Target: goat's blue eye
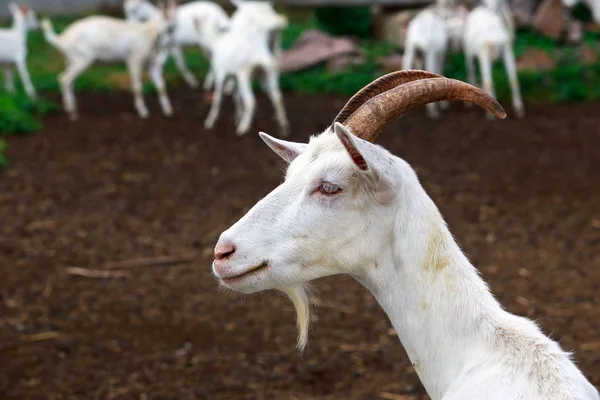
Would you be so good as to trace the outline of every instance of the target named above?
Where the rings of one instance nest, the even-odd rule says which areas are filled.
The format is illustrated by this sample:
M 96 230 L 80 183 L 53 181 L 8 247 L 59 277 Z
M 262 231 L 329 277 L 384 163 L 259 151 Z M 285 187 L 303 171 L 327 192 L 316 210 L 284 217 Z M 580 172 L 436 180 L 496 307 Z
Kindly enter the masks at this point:
M 319 188 L 318 188 L 321 193 L 325 195 L 333 195 L 342 192 L 342 189 L 338 186 L 334 184 L 328 182 L 324 182 L 320 184 Z

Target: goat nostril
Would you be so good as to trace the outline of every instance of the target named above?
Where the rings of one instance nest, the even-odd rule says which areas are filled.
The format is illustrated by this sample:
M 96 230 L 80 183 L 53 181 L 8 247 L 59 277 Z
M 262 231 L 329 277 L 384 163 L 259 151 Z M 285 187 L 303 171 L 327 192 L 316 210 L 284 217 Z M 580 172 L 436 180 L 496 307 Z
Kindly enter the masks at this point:
M 222 260 L 226 259 L 230 257 L 234 254 L 236 250 L 235 246 L 231 243 L 230 242 L 226 242 L 224 243 L 218 243 L 215 249 L 215 259 L 218 260 Z

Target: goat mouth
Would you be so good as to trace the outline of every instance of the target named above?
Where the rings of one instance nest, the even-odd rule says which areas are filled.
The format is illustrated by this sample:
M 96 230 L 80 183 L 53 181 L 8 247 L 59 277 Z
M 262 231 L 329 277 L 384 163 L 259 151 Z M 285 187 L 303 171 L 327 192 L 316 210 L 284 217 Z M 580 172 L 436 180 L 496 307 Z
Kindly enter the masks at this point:
M 263 261 L 263 262 L 239 274 L 231 276 L 224 277 L 218 278 L 224 283 L 234 283 L 259 272 L 269 267 L 269 261 Z

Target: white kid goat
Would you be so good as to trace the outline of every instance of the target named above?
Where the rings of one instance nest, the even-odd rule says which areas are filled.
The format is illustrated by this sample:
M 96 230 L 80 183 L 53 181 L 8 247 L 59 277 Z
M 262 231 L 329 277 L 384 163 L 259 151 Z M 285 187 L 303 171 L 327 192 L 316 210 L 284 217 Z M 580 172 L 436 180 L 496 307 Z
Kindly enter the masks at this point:
M 266 12 L 270 13 L 274 13 L 273 5 L 271 1 L 265 1 L 259 2 L 255 0 L 230 0 L 231 2 L 236 8 L 241 9 L 245 12 L 249 10 L 255 10 L 257 6 L 259 10 L 264 9 L 266 7 L 271 9 Z M 282 53 L 283 51 L 281 43 L 281 28 L 270 31 L 268 37 L 270 51 L 278 62 L 281 60 Z M 214 76 L 211 69 L 209 69 L 204 84 L 204 90 L 209 90 L 213 88 L 214 82 Z M 228 80 L 225 84 L 224 89 L 224 93 L 228 95 L 232 94 L 235 86 L 233 80 Z M 240 106 L 240 100 L 239 96 L 236 96 L 236 105 Z M 196 24 L 205 24 L 205 22 L 198 20 Z M 218 31 L 222 33 L 226 30 L 222 29 Z M 239 119 L 240 114 L 235 117 Z M 235 112 L 239 111 L 237 107 Z M 203 29 L 207 29 L 205 26 Z
M 140 23 L 102 16 L 90 16 L 77 21 L 69 26 L 58 37 L 54 32 L 51 22 L 47 19 L 41 23 L 47 41 L 58 49 L 66 58 L 67 69 L 59 76 L 65 110 L 74 121 L 78 117 L 75 97 L 73 91 L 73 84 L 76 78 L 94 63 L 125 62 L 128 68 L 134 95 L 136 111 L 141 118 L 149 117 L 149 113 L 142 94 L 142 73 L 145 66 L 158 92 L 161 107 L 165 116 L 171 116 L 173 112 L 162 75 L 162 69 L 169 50 L 176 6 L 175 2 L 170 2 L 168 7 L 163 7 L 162 12 L 146 22 Z
M 171 49 L 171 53 L 178 69 L 190 87 L 198 87 L 198 82 L 196 78 L 186 65 L 183 51 L 183 47 L 199 45 L 206 57 L 210 57 L 213 45 L 218 35 L 229 27 L 229 17 L 218 3 L 207 1 L 194 1 L 179 6 L 176 11 L 175 24 L 175 29 L 173 33 L 173 45 Z M 135 21 L 145 21 L 160 13 L 159 9 L 147 0 L 124 0 L 124 11 L 128 20 Z M 195 24 L 195 20 L 202 21 L 198 30 Z M 207 87 L 211 85 L 211 78 L 207 77 Z
M 270 40 L 274 31 L 279 31 L 287 25 L 287 18 L 276 13 L 271 4 L 267 2 L 234 0 L 237 8 L 230 21 L 230 28 L 218 38 L 213 48 L 211 59 L 211 69 L 214 76 L 214 92 L 211 109 L 205 122 L 205 129 L 212 129 L 218 117 L 224 92 L 224 86 L 228 79 L 233 78 L 235 82 L 239 114 L 239 121 L 236 132 L 241 136 L 249 130 L 255 111 L 256 101 L 252 91 L 252 80 L 255 73 L 259 71 L 264 74 L 263 85 L 274 107 L 277 121 L 283 136 L 289 135 L 289 125 L 283 102 L 283 98 L 279 88 L 279 61 L 276 53 L 274 54 Z
M 512 44 L 514 37 L 514 27 L 503 0 L 487 0 L 484 4 L 471 11 L 467 17 L 464 30 L 463 45 L 469 83 L 476 84 L 474 58 L 478 57 L 484 90 L 493 97 L 495 96 L 492 74 L 492 63 L 501 56 L 509 79 L 512 95 L 512 104 L 517 117 L 522 117 L 526 114 L 521 96 L 514 53 Z M 489 112 L 488 117 L 493 118 Z
M 3 67 L 6 90 L 11 93 L 15 92 L 13 69 L 16 67 L 27 95 L 31 98 L 36 98 L 36 91 L 31 81 L 26 62 L 27 55 L 28 51 L 27 46 L 27 34 L 29 30 L 38 29 L 38 22 L 34 11 L 26 5 L 21 5 L 11 2 L 9 8 L 13 18 L 13 27 L 6 29 L 0 29 L 0 64 Z
M 403 60 L 403 69 L 413 69 L 417 50 L 425 57 L 424 70 L 439 74 L 443 73 L 445 57 L 448 49 L 452 43 L 456 49 L 462 38 L 462 31 L 468 11 L 463 7 L 449 9 L 440 5 L 425 9 L 415 16 L 408 25 L 405 42 L 405 48 Z M 428 117 L 437 118 L 441 115 L 436 104 L 431 103 L 426 106 Z M 442 108 L 447 108 L 449 103 L 445 101 L 441 103 Z
M 284 182 L 259 202 L 241 219 L 222 234 L 215 248 L 214 274 L 222 285 L 237 292 L 250 293 L 271 289 L 281 290 L 291 298 L 298 312 L 299 348 L 303 348 L 307 338 L 309 311 L 305 285 L 314 279 L 335 274 L 349 274 L 372 292 L 389 317 L 414 367 L 430 397 L 435 400 L 599 400 L 600 396 L 558 344 L 546 337 L 532 320 L 511 314 L 503 309 L 452 237 L 441 214 L 421 185 L 414 170 L 403 160 L 372 143 L 386 126 L 407 110 L 432 101 L 455 100 L 474 102 L 502 119 L 506 115 L 501 106 L 483 91 L 465 83 L 423 71 L 400 71 L 380 78 L 353 97 L 336 118 L 333 125 L 307 144 L 282 141 L 261 132 L 262 140 L 289 164 Z

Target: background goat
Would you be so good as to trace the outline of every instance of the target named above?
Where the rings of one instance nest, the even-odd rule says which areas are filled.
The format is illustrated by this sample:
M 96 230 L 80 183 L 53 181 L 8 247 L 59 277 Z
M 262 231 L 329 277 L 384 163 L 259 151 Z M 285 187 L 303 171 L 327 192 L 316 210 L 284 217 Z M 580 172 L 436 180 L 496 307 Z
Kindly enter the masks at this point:
M 16 67 L 27 95 L 31 98 L 36 98 L 36 91 L 31 81 L 26 62 L 27 54 L 27 34 L 29 30 L 38 29 L 38 22 L 34 11 L 26 5 L 18 5 L 13 2 L 9 2 L 9 9 L 13 18 L 13 26 L 8 29 L 0 29 L 0 63 L 3 67 L 6 90 L 11 93 L 15 91 L 13 72 L 13 67 Z
M 193 88 L 198 87 L 198 82 L 196 78 L 186 65 L 182 47 L 199 45 L 205 56 L 209 57 L 214 43 L 219 33 L 227 29 L 229 25 L 229 17 L 218 4 L 210 1 L 195 1 L 181 5 L 177 9 L 174 23 L 173 42 L 170 52 L 173 57 L 180 72 L 189 86 Z M 124 11 L 128 20 L 145 21 L 160 13 L 159 9 L 147 0 L 124 0 Z M 196 20 L 202 21 L 199 30 L 195 25 Z M 211 81 L 210 77 L 207 82 Z
M 234 78 L 238 97 L 239 122 L 236 131 L 238 135 L 242 135 L 249 130 L 255 111 L 256 101 L 252 91 L 252 79 L 256 71 L 264 74 L 263 85 L 275 109 L 276 118 L 283 135 L 287 135 L 289 131 L 289 125 L 279 86 L 279 60 L 271 50 L 270 39 L 273 31 L 279 30 L 287 25 L 287 18 L 276 13 L 270 4 L 265 2 L 245 1 L 236 1 L 237 9 L 231 19 L 230 28 L 218 38 L 214 46 L 211 58 L 211 68 L 215 81 L 215 86 L 211 109 L 205 122 L 205 129 L 212 129 L 218 117 L 224 92 L 224 85 L 229 78 Z
M 109 17 L 99 16 L 87 17 L 73 23 L 57 36 L 54 32 L 50 21 L 46 19 L 42 24 L 46 40 L 62 52 L 66 59 L 67 68 L 59 77 L 65 109 L 73 120 L 78 118 L 73 87 L 74 80 L 95 62 L 125 62 L 128 68 L 133 89 L 136 109 L 140 117 L 145 118 L 149 115 L 142 93 L 141 77 L 144 67 L 148 67 L 149 74 L 158 91 L 160 103 L 164 114 L 170 116 L 173 112 L 166 90 L 162 72 L 170 41 L 170 31 L 173 26 L 176 5 L 171 1 L 168 7 L 164 7 L 162 12 L 144 23 L 131 22 Z
M 405 51 L 403 59 L 403 69 L 413 69 L 417 50 L 425 57 L 424 69 L 431 72 L 442 74 L 447 50 L 451 45 L 460 42 L 467 13 L 465 7 L 448 9 L 440 5 L 436 5 L 422 11 L 409 22 L 405 42 Z M 428 117 L 438 118 L 440 113 L 435 103 L 431 103 L 426 105 Z M 441 103 L 442 108 L 447 108 L 449 102 L 445 101 Z
M 463 47 L 465 54 L 465 60 L 467 68 L 468 82 L 476 85 L 474 58 L 478 57 L 484 90 L 490 95 L 495 97 L 495 93 L 492 74 L 492 63 L 501 56 L 509 79 L 512 95 L 512 104 L 517 117 L 523 117 L 525 113 L 523 102 L 521 97 L 514 53 L 512 43 L 514 39 L 514 26 L 507 7 L 502 0 L 487 0 L 484 4 L 471 11 L 466 18 L 463 40 Z

